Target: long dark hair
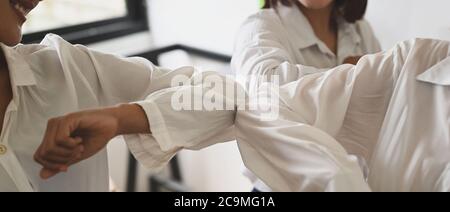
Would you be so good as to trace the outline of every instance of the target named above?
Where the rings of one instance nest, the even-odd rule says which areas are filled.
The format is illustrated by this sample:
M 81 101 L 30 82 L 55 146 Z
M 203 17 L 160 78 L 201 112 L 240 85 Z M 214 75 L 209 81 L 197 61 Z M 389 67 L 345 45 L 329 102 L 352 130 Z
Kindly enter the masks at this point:
M 335 20 L 338 16 L 343 17 L 346 21 L 350 23 L 354 23 L 364 18 L 365 13 L 367 8 L 368 0 L 335 0 L 334 6 L 332 14 L 332 19 Z M 267 9 L 268 8 L 276 8 L 280 4 L 287 6 L 300 6 L 301 3 L 297 0 L 264 0 L 264 4 L 263 8 Z

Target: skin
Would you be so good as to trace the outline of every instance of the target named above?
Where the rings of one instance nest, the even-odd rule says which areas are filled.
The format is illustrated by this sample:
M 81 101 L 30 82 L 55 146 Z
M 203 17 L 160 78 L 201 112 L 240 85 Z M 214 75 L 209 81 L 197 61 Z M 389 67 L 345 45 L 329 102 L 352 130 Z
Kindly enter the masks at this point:
M 0 1 L 0 18 L 2 21 L 0 25 L 0 39 L 2 43 L 9 46 L 13 46 L 19 43 L 22 37 L 21 29 L 23 24 L 15 13 L 11 6 L 9 1 L 5 0 L 1 0 L 3 1 Z
M 300 3 L 306 8 L 314 10 L 321 9 L 328 7 L 335 1 L 331 0 L 299 0 Z
M 49 120 L 43 142 L 36 152 L 34 158 L 39 163 L 44 167 L 41 171 L 40 175 L 42 179 L 47 179 L 61 172 L 67 171 L 68 167 L 92 156 L 104 149 L 111 139 L 119 135 L 134 134 L 151 134 L 150 127 L 146 114 L 140 106 L 135 104 L 124 104 L 118 106 L 100 109 L 77 112 Z
M 12 98 L 12 92 L 9 73 L 5 59 L 2 51 L 0 51 L 0 133 L 1 131 L 3 126 L 3 122 L 7 107 L 10 102 L 11 102 Z
M 338 46 L 337 42 L 338 38 L 338 33 L 336 29 L 331 22 L 332 11 L 334 4 L 334 0 L 299 0 L 300 4 L 300 9 L 306 17 L 311 25 L 317 37 L 324 42 L 329 49 L 334 53 L 337 54 Z M 344 62 L 346 64 L 357 64 L 357 63 L 361 57 L 360 56 L 348 57 Z

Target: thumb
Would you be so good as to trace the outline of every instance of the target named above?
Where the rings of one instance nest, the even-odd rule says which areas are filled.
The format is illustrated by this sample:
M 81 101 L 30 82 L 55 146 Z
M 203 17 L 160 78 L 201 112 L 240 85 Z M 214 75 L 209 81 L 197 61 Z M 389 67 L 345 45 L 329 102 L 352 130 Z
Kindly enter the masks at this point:
M 45 180 L 46 180 L 54 176 L 60 172 L 58 171 L 51 170 L 49 169 L 43 168 L 40 173 L 40 177 Z

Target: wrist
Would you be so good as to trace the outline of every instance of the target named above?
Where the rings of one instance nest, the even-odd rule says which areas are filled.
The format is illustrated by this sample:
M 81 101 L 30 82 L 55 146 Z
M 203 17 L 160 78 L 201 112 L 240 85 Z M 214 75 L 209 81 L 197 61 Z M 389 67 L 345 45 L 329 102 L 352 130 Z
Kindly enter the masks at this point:
M 116 135 L 135 134 L 146 133 L 150 133 L 150 129 L 146 114 L 143 109 L 139 105 L 135 104 L 121 104 L 111 108 L 110 114 L 114 117 L 117 122 L 117 130 Z
M 127 129 L 126 124 L 126 117 L 129 112 L 130 109 L 128 104 L 120 104 L 109 109 L 107 114 L 114 118 L 117 123 L 116 137 L 117 136 L 125 134 L 126 134 Z

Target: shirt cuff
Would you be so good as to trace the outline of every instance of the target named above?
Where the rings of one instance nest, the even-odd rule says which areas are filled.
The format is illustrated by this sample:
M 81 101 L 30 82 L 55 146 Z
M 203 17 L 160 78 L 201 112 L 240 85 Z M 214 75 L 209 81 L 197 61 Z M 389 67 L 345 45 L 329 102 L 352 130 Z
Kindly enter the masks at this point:
M 125 135 L 124 138 L 128 147 L 137 160 L 146 167 L 156 172 L 164 168 L 180 149 L 181 148 L 170 148 L 175 146 L 171 144 L 170 134 L 167 128 L 162 115 L 159 109 L 154 102 L 147 100 L 148 101 L 137 102 L 135 103 L 143 108 L 149 121 L 152 134 Z

